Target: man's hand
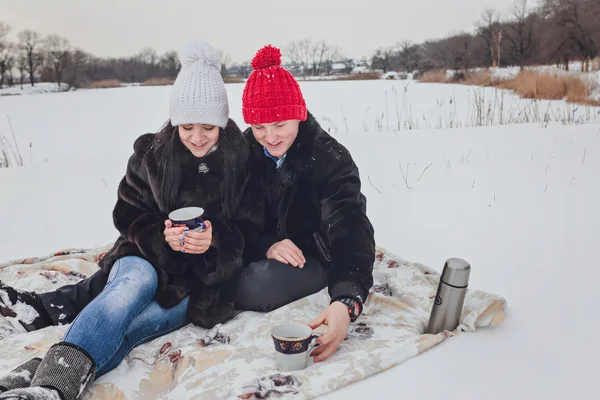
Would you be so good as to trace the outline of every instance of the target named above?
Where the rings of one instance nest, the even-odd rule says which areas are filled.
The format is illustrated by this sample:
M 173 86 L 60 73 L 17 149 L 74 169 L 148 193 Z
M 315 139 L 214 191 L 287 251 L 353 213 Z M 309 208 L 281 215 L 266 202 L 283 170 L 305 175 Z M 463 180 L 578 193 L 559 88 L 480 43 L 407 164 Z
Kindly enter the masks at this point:
M 347 305 L 337 301 L 332 304 L 314 320 L 309 325 L 313 330 L 322 325 L 328 325 L 328 332 L 317 339 L 318 347 L 310 354 L 315 357 L 314 362 L 324 361 L 337 351 L 338 347 L 345 338 L 347 334 L 350 323 L 350 317 Z
M 306 262 L 306 260 L 302 252 L 290 239 L 285 239 L 272 245 L 267 252 L 266 255 L 268 259 L 274 259 L 281 262 L 285 264 L 290 264 L 296 267 L 302 268 Z

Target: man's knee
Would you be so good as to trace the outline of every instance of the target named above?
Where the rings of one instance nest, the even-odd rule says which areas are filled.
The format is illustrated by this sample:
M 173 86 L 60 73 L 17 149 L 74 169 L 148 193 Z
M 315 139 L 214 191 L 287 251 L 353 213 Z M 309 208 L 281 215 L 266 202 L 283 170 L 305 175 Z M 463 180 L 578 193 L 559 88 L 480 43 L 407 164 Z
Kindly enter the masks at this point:
M 316 260 L 309 259 L 303 268 L 299 268 L 273 260 L 268 259 L 250 264 L 243 272 L 236 286 L 236 301 L 239 308 L 249 310 L 268 312 L 294 301 L 317 292 L 327 286 L 327 273 L 324 267 Z

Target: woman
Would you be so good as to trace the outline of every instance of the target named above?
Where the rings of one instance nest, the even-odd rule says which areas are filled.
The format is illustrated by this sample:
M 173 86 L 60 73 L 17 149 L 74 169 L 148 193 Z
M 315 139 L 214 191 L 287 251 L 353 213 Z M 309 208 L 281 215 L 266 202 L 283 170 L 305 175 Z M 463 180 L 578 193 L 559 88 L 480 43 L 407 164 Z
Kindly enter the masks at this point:
M 349 323 L 358 318 L 373 282 L 372 269 L 375 256 L 374 230 L 366 214 L 366 199 L 362 194 L 359 172 L 348 150 L 323 130 L 308 111 L 299 85 L 290 73 L 281 66 L 281 54 L 278 48 L 267 46 L 258 51 L 252 62 L 253 71 L 246 84 L 243 95 L 243 114 L 245 122 L 252 126 L 245 134 L 254 150 L 264 155 L 257 162 L 265 183 L 267 219 L 264 234 L 260 240 L 259 252 L 265 260 L 254 263 L 244 269 L 235 289 L 237 303 L 241 308 L 262 311 L 269 311 L 327 287 L 331 298 L 331 305 L 309 325 L 314 328 L 327 323 L 329 332 L 318 339 L 319 346 L 313 353 L 316 362 L 325 360 L 335 352 L 347 334 Z
M 100 294 L 79 314 L 66 333 L 62 341 L 52 346 L 42 360 L 30 360 L 12 375 L 23 377 L 23 369 L 34 373 L 29 387 L 10 390 L 0 395 L 0 399 L 34 399 L 41 398 L 69 400 L 79 398 L 96 378 L 115 368 L 133 347 L 179 328 L 190 321 L 207 329 L 232 317 L 234 308 L 233 296 L 223 288 L 238 275 L 245 261 L 245 239 L 258 235 L 263 214 L 252 179 L 248 145 L 234 122 L 228 119 L 228 103 L 224 84 L 220 74 L 219 54 L 204 42 L 194 42 L 186 47 L 181 59 L 183 66 L 172 89 L 170 105 L 170 121 L 157 135 L 147 134 L 137 139 L 123 179 L 118 190 L 118 200 L 113 212 L 113 219 L 120 236 L 113 248 L 101 259 L 100 266 L 108 275 L 108 282 Z M 184 206 L 199 206 L 204 207 L 207 229 L 200 233 L 172 226 L 167 216 L 170 211 Z M 5 389 L 26 385 L 22 379 L 0 380 Z

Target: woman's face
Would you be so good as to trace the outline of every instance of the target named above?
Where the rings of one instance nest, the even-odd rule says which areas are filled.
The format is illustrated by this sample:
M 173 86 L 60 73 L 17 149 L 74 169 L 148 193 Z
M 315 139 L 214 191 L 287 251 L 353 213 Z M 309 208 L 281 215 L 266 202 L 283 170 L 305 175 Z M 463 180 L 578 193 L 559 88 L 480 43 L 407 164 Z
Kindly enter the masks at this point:
M 182 142 L 195 157 L 200 158 L 204 156 L 217 144 L 219 137 L 219 128 L 213 125 L 199 124 L 183 124 L 178 126 L 178 131 L 180 139 Z
M 285 154 L 294 142 L 298 134 L 300 120 L 288 120 L 287 121 L 275 122 L 276 123 L 250 125 L 255 138 L 272 156 L 280 158 Z

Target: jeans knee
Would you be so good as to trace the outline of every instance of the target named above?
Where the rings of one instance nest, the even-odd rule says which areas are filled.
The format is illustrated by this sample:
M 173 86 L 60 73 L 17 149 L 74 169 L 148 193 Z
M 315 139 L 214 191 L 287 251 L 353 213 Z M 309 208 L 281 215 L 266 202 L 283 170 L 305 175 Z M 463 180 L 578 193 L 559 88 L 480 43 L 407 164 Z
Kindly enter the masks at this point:
M 136 256 L 127 256 L 118 260 L 119 264 L 118 280 L 120 285 L 124 285 L 140 293 L 150 292 L 150 293 L 154 294 L 158 287 L 158 275 L 153 265 L 146 260 Z

